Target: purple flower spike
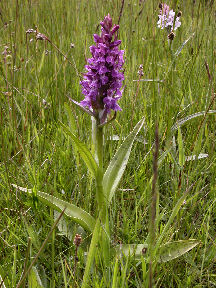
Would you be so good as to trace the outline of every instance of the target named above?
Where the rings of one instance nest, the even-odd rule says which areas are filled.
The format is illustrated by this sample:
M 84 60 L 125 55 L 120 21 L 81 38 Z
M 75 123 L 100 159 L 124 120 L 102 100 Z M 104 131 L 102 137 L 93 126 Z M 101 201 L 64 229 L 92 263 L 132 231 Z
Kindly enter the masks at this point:
M 108 14 L 100 24 L 101 26 L 101 35 L 93 34 L 95 45 L 90 46 L 90 51 L 93 57 L 88 59 L 88 65 L 85 66 L 87 72 L 83 74 L 83 79 L 80 83 L 82 87 L 82 92 L 85 96 L 84 100 L 79 103 L 84 107 L 88 107 L 100 119 L 100 123 L 104 123 L 111 110 L 120 111 L 121 109 L 117 102 L 121 98 L 122 92 L 121 88 L 124 77 L 122 70 L 124 62 L 123 58 L 124 50 L 119 50 L 118 46 L 121 44 L 121 40 L 117 40 L 117 32 L 119 28 L 119 25 L 112 25 L 112 19 L 109 14 Z
M 160 4 L 160 14 L 158 15 L 159 19 L 157 23 L 158 27 L 162 29 L 166 28 L 168 32 L 169 33 L 174 30 L 175 30 L 181 26 L 180 17 L 177 16 L 175 19 L 175 12 L 171 9 L 170 11 L 170 7 L 167 4 L 163 3 L 165 4 Z

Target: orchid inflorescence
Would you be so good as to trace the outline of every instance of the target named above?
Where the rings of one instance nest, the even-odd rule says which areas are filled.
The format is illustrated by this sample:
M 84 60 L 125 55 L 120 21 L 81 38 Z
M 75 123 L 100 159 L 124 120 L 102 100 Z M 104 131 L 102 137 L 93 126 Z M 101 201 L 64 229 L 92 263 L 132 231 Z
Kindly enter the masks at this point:
M 93 57 L 88 59 L 88 63 L 85 67 L 87 71 L 82 78 L 84 78 L 80 83 L 82 87 L 82 92 L 85 96 L 84 100 L 79 103 L 84 107 L 87 107 L 96 115 L 100 118 L 100 122 L 103 123 L 106 119 L 111 110 L 117 111 L 121 109 L 117 102 L 122 97 L 122 82 L 124 79 L 122 69 L 124 62 L 123 58 L 124 50 L 120 50 L 118 46 L 121 44 L 121 40 L 117 40 L 117 32 L 119 28 L 119 25 L 112 25 L 112 19 L 109 14 L 100 22 L 101 28 L 101 35 L 94 34 L 95 45 L 90 46 L 90 51 Z
M 160 14 L 158 15 L 159 19 L 157 23 L 158 27 L 162 29 L 166 28 L 167 32 L 169 33 L 174 31 L 181 26 L 180 18 L 181 16 L 181 12 L 177 13 L 177 16 L 176 14 L 166 3 L 159 5 L 160 10 Z

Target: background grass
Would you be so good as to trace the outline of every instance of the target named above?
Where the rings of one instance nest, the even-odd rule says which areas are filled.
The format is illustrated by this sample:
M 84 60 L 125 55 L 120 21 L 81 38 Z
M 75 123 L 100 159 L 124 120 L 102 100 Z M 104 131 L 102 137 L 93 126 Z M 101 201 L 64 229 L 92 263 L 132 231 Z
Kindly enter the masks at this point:
M 179 164 L 179 153 L 178 130 L 173 131 L 171 127 L 179 120 L 197 112 L 216 109 L 214 99 L 216 42 L 215 44 L 216 10 L 215 1 L 167 1 L 175 11 L 181 10 L 183 14 L 181 19 L 182 23 L 170 48 L 168 44 L 166 32 L 157 28 L 158 1 L 145 1 L 125 1 L 121 19 L 119 37 L 122 41 L 121 48 L 125 50 L 125 69 L 124 94 L 120 102 L 123 111 L 118 113 L 116 121 L 106 129 L 105 158 L 106 165 L 123 139 L 141 117 L 145 116 L 145 126 L 139 134 L 139 140 L 134 145 L 126 171 L 113 201 L 109 212 L 113 220 L 112 224 L 114 232 L 112 243 L 143 243 L 147 237 L 152 171 L 152 146 L 154 142 L 155 122 L 159 123 L 160 149 L 160 156 L 165 155 L 159 167 L 158 188 L 160 195 L 159 211 L 161 218 L 159 225 L 159 233 L 161 232 L 179 198 L 189 185 L 194 184 L 186 201 L 166 236 L 166 241 L 193 238 L 200 240 L 200 245 L 180 258 L 170 262 L 158 265 L 154 277 L 156 287 L 216 287 L 216 208 L 215 173 L 216 169 L 215 154 L 215 114 L 209 114 L 189 120 L 181 128 L 185 156 L 198 155 L 204 152 L 208 157 L 185 162 L 184 167 Z M 37 198 L 24 195 L 11 187 L 12 183 L 53 194 L 79 206 L 94 215 L 95 199 L 95 186 L 82 161 L 73 149 L 70 140 L 63 133 L 58 120 L 69 126 L 91 147 L 91 120 L 70 103 L 68 96 L 78 101 L 83 99 L 76 70 L 48 41 L 36 41 L 33 34 L 25 34 L 28 29 L 37 27 L 38 31 L 46 35 L 76 66 L 79 73 L 83 73 L 86 60 L 90 55 L 88 47 L 93 44 L 92 34 L 99 33 L 99 23 L 109 12 L 113 19 L 113 24 L 118 22 L 122 1 L 46 0 L 9 0 L 0 2 L 0 48 L 2 53 L 7 45 L 7 53 L 1 55 L 0 70 L 0 97 L 1 101 L 0 146 L 0 274 L 7 287 L 16 287 L 22 273 L 26 256 L 28 237 L 33 238 L 29 257 L 34 257 L 49 232 L 54 221 L 54 211 L 37 201 Z M 43 287 L 75 287 L 73 276 L 75 248 L 73 244 L 74 234 L 82 232 L 83 242 L 78 251 L 79 260 L 76 272 L 76 283 L 79 288 L 85 265 L 85 254 L 91 237 L 75 225 L 70 223 L 70 233 L 62 236 L 62 229 L 56 229 L 37 262 L 37 268 L 41 275 L 45 274 L 47 281 Z M 93 268 L 91 287 L 111 287 L 116 266 L 117 287 L 145 287 L 146 279 L 145 262 L 138 265 L 131 259 L 114 264 L 108 279 L 100 267 L 100 258 L 98 257 Z M 139 64 L 143 64 L 144 75 L 142 79 L 164 80 L 160 82 L 138 81 Z M 173 55 L 188 38 L 189 40 L 177 57 Z M 208 63 L 211 79 L 209 79 L 205 63 Z M 119 135 L 120 141 L 112 141 L 114 135 Z

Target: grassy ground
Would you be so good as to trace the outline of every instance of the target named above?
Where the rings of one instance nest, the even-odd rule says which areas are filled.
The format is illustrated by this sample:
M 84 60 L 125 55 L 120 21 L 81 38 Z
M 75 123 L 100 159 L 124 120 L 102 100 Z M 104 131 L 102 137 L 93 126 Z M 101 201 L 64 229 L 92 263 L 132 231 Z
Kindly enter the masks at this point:
M 114 134 L 123 139 L 141 118 L 145 115 L 145 124 L 133 148 L 126 171 L 110 208 L 111 225 L 114 232 L 111 240 L 114 246 L 118 243 L 144 243 L 148 233 L 148 222 L 153 170 L 152 166 L 155 123 L 159 125 L 160 148 L 159 152 L 160 160 L 157 188 L 160 196 L 158 211 L 159 223 L 158 236 L 162 231 L 177 202 L 187 188 L 193 185 L 185 202 L 167 233 L 164 241 L 193 238 L 200 241 L 200 245 L 181 257 L 169 262 L 157 264 L 154 275 L 155 287 L 216 287 L 216 200 L 215 179 L 216 164 L 215 104 L 214 94 L 216 62 L 215 17 L 216 9 L 214 1 L 200 0 L 192 1 L 176 0 L 167 2 L 173 9 L 182 11 L 182 25 L 177 31 L 171 48 L 168 44 L 166 32 L 157 28 L 158 1 L 125 1 L 121 18 L 119 37 L 122 41 L 121 48 L 125 50 L 125 88 L 120 104 L 123 111 L 118 113 L 117 118 L 106 130 L 105 167 L 122 140 L 112 142 Z M 89 47 L 93 42 L 92 34 L 99 33 L 99 23 L 109 12 L 114 23 L 118 22 L 122 1 L 46 0 L 8 0 L 0 2 L 0 47 L 1 51 L 0 74 L 0 97 L 1 101 L 0 142 L 0 274 L 6 287 L 16 287 L 27 262 L 34 258 L 48 234 L 57 216 L 56 212 L 39 202 L 33 197 L 15 190 L 11 185 L 13 183 L 52 194 L 77 205 L 94 215 L 95 207 L 95 185 L 82 161 L 72 148 L 72 143 L 59 126 L 58 119 L 70 127 L 91 147 L 91 119 L 70 103 L 68 96 L 78 101 L 82 99 L 78 74 L 84 71 L 85 59 L 90 56 Z M 69 221 L 66 228 L 61 226 L 53 232 L 35 266 L 43 282 L 43 287 L 81 287 L 87 251 L 91 236 Z M 98 255 L 92 270 L 92 279 L 88 287 L 112 287 L 114 274 L 117 278 L 116 287 L 146 287 L 148 264 L 135 262 L 132 258 L 113 260 L 108 277 Z M 34 34 L 26 34 L 26 30 L 37 27 L 39 32 L 43 33 L 64 53 L 68 60 L 48 41 L 35 41 Z M 82 233 L 83 241 L 78 251 L 78 261 L 74 278 L 75 254 L 74 237 L 77 232 Z M 143 64 L 144 75 L 141 79 L 152 79 L 161 81 L 137 81 L 139 64 Z M 184 122 L 179 129 L 173 129 L 178 121 L 199 112 L 203 113 Z M 208 157 L 182 162 L 182 156 L 201 155 Z M 179 47 L 183 48 L 179 54 L 175 54 Z M 28 238 L 32 239 L 28 250 Z

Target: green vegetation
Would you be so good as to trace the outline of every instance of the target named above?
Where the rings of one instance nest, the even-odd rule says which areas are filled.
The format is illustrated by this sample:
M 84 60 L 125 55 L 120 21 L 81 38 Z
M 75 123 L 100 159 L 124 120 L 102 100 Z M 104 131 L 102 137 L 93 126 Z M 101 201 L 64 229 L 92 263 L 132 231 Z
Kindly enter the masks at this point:
M 125 50 L 125 71 L 124 92 L 120 104 L 122 111 L 118 113 L 115 120 L 105 127 L 104 167 L 107 168 L 116 151 L 141 118 L 145 118 L 144 124 L 134 142 L 126 169 L 118 187 L 112 190 L 112 177 L 108 175 L 104 181 L 111 205 L 108 209 L 110 237 L 110 245 L 117 253 L 111 257 L 108 268 L 104 261 L 105 245 L 99 238 L 93 264 L 89 266 L 90 276 L 86 287 L 149 287 L 148 241 L 153 236 L 148 232 L 156 233 L 155 251 L 160 251 L 157 261 L 153 262 L 153 275 L 154 287 L 216 287 L 216 195 L 215 174 L 216 169 L 215 94 L 216 45 L 214 33 L 216 26 L 214 1 L 200 0 L 193 1 L 179 0 L 167 1 L 168 5 L 176 11 L 182 10 L 181 24 L 171 45 L 168 41 L 166 31 L 156 28 L 159 10 L 157 1 L 65 0 L 8 0 L 0 2 L 0 49 L 1 53 L 0 72 L 0 142 L 0 287 L 16 287 L 30 265 L 34 263 L 21 287 L 81 287 L 93 230 L 98 230 L 96 186 L 94 175 L 97 167 L 86 151 L 92 148 L 91 131 L 91 119 L 68 99 L 71 98 L 79 102 L 84 98 L 79 82 L 87 59 L 90 55 L 89 46 L 93 44 L 93 33 L 99 33 L 99 22 L 109 13 L 117 24 L 120 16 L 119 37 L 122 41 L 121 48 Z M 159 147 L 155 230 L 149 225 L 152 203 L 153 165 L 156 123 L 158 123 Z M 65 201 L 70 203 L 71 214 L 65 211 L 65 216 L 58 218 L 65 205 Z M 75 146 L 70 132 L 87 145 L 79 150 L 80 142 Z M 30 28 L 44 34 L 36 41 L 35 33 L 26 33 Z M 81 234 L 82 243 L 76 246 L 73 242 L 76 234 Z M 48 203 L 53 195 L 57 199 L 51 207 L 44 204 L 44 198 Z M 28 195 L 26 189 L 16 189 L 12 184 L 31 189 Z M 139 80 L 138 69 L 143 64 L 143 75 Z M 113 165 L 115 174 L 119 173 L 114 160 Z M 85 221 L 78 219 L 79 213 L 83 213 Z M 136 255 L 128 253 L 132 246 Z M 121 151 L 121 160 L 125 161 Z

